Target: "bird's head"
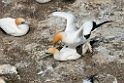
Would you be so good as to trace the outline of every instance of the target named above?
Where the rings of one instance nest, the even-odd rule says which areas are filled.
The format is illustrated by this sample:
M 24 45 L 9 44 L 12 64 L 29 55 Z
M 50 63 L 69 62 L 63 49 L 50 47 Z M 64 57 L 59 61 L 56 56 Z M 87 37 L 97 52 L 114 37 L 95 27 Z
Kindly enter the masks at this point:
M 53 54 L 57 52 L 58 50 L 57 51 L 56 47 L 52 47 L 50 48 L 45 52 L 48 54 Z
M 15 21 L 16 25 L 25 24 L 31 24 L 23 19 L 24 18 L 18 17 L 20 18 L 16 18 Z
M 56 43 L 62 40 L 63 36 L 64 36 L 64 32 L 59 32 L 55 34 L 53 38 L 53 42 Z

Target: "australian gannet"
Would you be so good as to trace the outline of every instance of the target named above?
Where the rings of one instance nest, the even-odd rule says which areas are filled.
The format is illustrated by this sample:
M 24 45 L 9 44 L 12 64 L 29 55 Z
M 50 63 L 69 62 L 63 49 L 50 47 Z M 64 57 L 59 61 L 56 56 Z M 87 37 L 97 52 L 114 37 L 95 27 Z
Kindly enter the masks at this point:
M 0 19 L 0 27 L 3 31 L 9 35 L 17 36 L 21 36 L 26 34 L 29 30 L 29 24 L 28 26 L 29 22 L 26 21 L 22 18 L 18 18 L 14 19 L 9 17 L 6 18 L 4 18 Z
M 65 12 L 53 12 L 52 15 L 55 16 L 63 17 L 63 18 L 67 19 L 67 23 L 66 28 L 64 32 L 59 32 L 54 35 L 53 40 L 54 43 L 58 43 L 57 42 L 62 40 L 63 43 L 71 48 L 75 48 L 80 45 L 86 43 L 88 38 L 90 37 L 91 31 L 92 31 L 96 28 L 106 23 L 110 22 L 112 21 L 106 21 L 99 24 L 97 24 L 93 21 L 88 21 L 84 22 L 82 26 L 78 29 L 76 27 L 76 18 L 73 14 Z
M 77 49 L 69 48 L 70 47 L 64 48 L 64 49 L 60 51 L 55 47 L 53 47 L 49 48 L 46 52 L 47 53 L 53 54 L 54 59 L 60 61 L 74 60 L 78 59 L 82 56 L 78 54 L 76 50 Z

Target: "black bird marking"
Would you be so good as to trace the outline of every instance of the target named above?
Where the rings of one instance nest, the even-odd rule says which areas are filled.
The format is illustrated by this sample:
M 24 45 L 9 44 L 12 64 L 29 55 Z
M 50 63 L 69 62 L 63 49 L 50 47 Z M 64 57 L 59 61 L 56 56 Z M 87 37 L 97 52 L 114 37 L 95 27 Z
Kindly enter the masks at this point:
M 104 24 L 111 22 L 114 22 L 112 21 L 105 21 L 101 23 L 97 24 L 95 24 L 97 23 L 93 21 L 93 28 L 90 30 L 92 31 L 97 28 Z
M 83 36 L 86 38 L 87 39 L 90 37 L 91 33 Z
M 0 30 L 5 34 L 7 34 L 1 27 Z
M 96 80 L 99 82 L 98 78 L 94 76 L 98 75 L 96 74 L 94 75 L 90 75 L 92 76 L 88 77 L 88 81 L 89 79 L 91 83 L 94 83 L 95 79 Z

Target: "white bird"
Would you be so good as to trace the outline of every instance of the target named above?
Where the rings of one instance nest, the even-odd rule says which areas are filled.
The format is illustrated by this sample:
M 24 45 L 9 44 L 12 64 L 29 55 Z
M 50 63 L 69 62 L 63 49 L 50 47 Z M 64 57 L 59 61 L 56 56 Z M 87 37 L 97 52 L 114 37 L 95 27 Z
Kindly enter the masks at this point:
M 82 56 L 78 54 L 76 50 L 77 49 L 69 48 L 70 47 L 65 48 L 60 51 L 56 48 L 54 47 L 49 48 L 46 52 L 47 53 L 53 54 L 55 60 L 64 61 L 71 60 L 75 60 L 80 58 Z
M 112 21 L 106 21 L 102 23 L 98 24 L 97 24 L 93 21 L 88 21 L 84 22 L 82 26 L 78 29 L 77 30 L 76 25 L 75 21 L 76 23 L 76 18 L 73 14 L 65 12 L 53 12 L 52 15 L 55 16 L 63 17 L 63 18 L 67 19 L 67 23 L 66 28 L 64 32 L 59 32 L 54 35 L 53 40 L 54 43 L 58 43 L 57 42 L 62 40 L 63 43 L 71 48 L 75 48 L 80 45 L 85 43 L 88 42 L 88 38 L 90 37 L 91 31 L 92 31 L 96 28 L 106 23 L 110 22 Z M 92 49 L 89 43 L 86 44 L 88 45 L 91 52 L 92 52 L 91 48 Z
M 6 83 L 1 77 L 0 79 L 0 83 Z
M 72 48 L 74 48 L 81 44 L 86 42 L 84 37 L 82 33 L 82 29 L 79 29 L 77 30 L 75 23 L 76 25 L 75 21 L 76 23 L 76 18 L 73 14 L 64 12 L 55 12 L 51 14 L 54 16 L 59 16 L 67 19 L 67 23 L 66 28 L 64 32 L 59 32 L 55 34 L 53 38 L 53 42 L 56 43 L 61 40 L 63 40 L 61 41 L 65 43 L 64 44 Z
M 21 36 L 26 34 L 29 30 L 29 24 L 28 26 L 29 22 L 26 21 L 22 18 L 17 18 L 15 19 L 11 18 L 7 17 L 9 18 L 4 18 L 0 19 L 0 26 L 1 30 L 3 30 L 6 34 L 16 36 Z
M 87 79 L 83 80 L 83 82 L 81 83 L 94 83 L 95 79 L 96 80 L 99 82 L 98 78 L 94 77 L 97 75 L 92 75 Z

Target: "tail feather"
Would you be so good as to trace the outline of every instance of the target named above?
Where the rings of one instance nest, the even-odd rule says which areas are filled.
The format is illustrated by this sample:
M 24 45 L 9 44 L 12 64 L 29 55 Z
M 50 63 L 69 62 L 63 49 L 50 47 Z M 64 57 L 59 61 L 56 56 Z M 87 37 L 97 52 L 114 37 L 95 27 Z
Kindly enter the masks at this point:
M 99 24 L 98 23 L 96 27 L 98 27 L 104 24 L 111 22 L 114 22 L 112 21 L 105 21 L 103 22 Z
M 93 27 L 91 31 L 92 31 L 97 28 L 104 24 L 109 23 L 114 21 L 105 21 L 101 23 L 97 24 L 95 24 L 97 23 L 93 21 Z

